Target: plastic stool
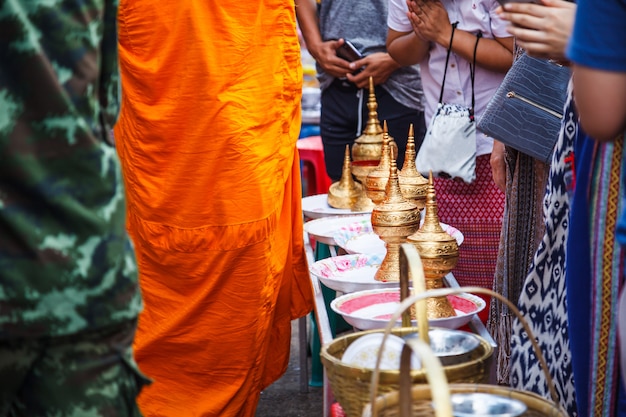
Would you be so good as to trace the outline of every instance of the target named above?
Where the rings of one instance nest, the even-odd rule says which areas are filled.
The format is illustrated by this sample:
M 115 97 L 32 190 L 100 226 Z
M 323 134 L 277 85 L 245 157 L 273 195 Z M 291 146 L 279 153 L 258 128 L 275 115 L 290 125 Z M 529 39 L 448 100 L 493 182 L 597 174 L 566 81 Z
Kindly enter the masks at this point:
M 331 407 L 331 417 L 346 417 L 346 415 L 343 409 L 340 405 L 339 403 L 334 403 Z
M 301 160 L 303 164 L 303 182 L 306 182 L 306 195 L 326 194 L 332 182 L 327 174 L 325 165 L 323 145 L 320 136 L 312 136 L 297 140 L 297 146 Z

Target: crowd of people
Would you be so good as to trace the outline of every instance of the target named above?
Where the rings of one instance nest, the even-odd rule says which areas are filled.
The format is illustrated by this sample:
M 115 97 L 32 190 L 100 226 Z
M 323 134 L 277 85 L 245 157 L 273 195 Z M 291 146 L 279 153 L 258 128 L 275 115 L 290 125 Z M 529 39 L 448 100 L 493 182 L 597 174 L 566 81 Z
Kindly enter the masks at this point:
M 465 237 L 455 275 L 460 284 L 494 288 L 519 306 L 544 351 L 561 405 L 571 417 L 626 416 L 626 353 L 626 318 L 620 316 L 626 240 L 626 160 L 626 0 L 554 0 L 520 3 L 491 0 L 391 0 L 359 2 L 343 0 L 261 0 L 251 3 L 163 2 L 116 0 L 0 0 L 0 416 L 254 416 L 261 391 L 282 376 L 288 364 L 292 320 L 311 313 L 313 296 L 303 242 L 300 167 L 296 144 L 300 132 L 302 79 L 298 25 L 317 66 L 321 92 L 320 129 L 329 177 L 339 180 L 345 147 L 361 135 L 367 115 L 365 90 L 373 77 L 379 117 L 385 120 L 399 148 L 397 165 L 402 166 L 409 124 L 413 124 L 418 149 L 440 101 L 472 107 L 477 120 L 516 59 L 524 53 L 570 67 L 572 75 L 559 136 L 550 163 L 541 162 L 478 131 L 476 135 L 476 179 L 470 183 L 442 177 L 435 182 L 441 220 L 460 229 Z M 499 345 L 498 383 L 547 396 L 548 388 L 523 328 L 501 304 L 492 303 L 488 326 Z M 362 56 L 348 61 L 336 52 L 350 42 Z

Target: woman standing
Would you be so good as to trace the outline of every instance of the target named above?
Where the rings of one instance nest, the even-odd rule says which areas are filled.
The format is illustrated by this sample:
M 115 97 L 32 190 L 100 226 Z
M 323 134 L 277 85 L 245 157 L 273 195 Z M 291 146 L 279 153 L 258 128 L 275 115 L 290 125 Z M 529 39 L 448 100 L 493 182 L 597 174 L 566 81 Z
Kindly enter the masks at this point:
M 426 103 L 425 116 L 428 123 L 436 110 L 445 70 L 447 72 L 443 102 L 470 106 L 472 102 L 472 88 L 475 96 L 474 117 L 479 118 L 512 63 L 513 39 L 506 31 L 505 24 L 495 13 L 498 3 L 494 0 L 483 0 L 455 2 L 451 0 L 431 1 L 411 0 L 408 7 L 406 0 L 391 0 L 388 21 L 389 30 L 387 44 L 390 55 L 398 62 L 404 65 L 419 63 L 422 77 Z M 492 288 L 502 221 L 504 195 L 494 182 L 490 166 L 490 156 L 493 146 L 493 139 L 478 131 L 476 137 L 477 146 L 476 179 L 470 184 L 450 179 L 436 178 L 435 183 L 439 204 L 439 216 L 442 222 L 449 223 L 463 232 L 465 239 L 460 248 L 458 264 L 453 273 L 461 285 L 476 285 Z M 474 52 L 476 65 L 474 88 L 470 76 Z M 445 67 L 447 49 L 451 50 L 449 66 Z M 452 25 L 456 22 L 456 29 L 451 43 Z

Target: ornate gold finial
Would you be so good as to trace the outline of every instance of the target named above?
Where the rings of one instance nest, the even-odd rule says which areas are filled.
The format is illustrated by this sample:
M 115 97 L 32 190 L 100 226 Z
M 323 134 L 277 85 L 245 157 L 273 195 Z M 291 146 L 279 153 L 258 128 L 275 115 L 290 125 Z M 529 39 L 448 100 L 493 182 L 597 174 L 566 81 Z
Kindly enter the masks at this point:
M 344 156 L 344 160 L 342 174 L 340 181 L 334 183 L 329 187 L 328 196 L 328 203 L 331 207 L 343 209 L 350 209 L 354 204 L 362 191 L 362 184 L 356 183 L 352 177 L 350 166 L 350 150 L 349 145 L 346 145 Z
M 406 241 L 407 236 L 415 232 L 419 228 L 420 214 L 416 205 L 402 196 L 398 180 L 396 160 L 390 156 L 392 150 L 388 148 L 389 168 L 389 177 L 385 189 L 385 195 L 382 202 L 374 207 L 371 219 L 373 231 L 385 242 L 387 253 L 375 276 L 376 281 L 400 281 L 400 270 L 399 251 L 400 245 Z
M 375 95 L 375 90 L 374 86 L 373 77 L 369 76 L 369 93 L 367 106 L 369 111 L 368 116 L 368 120 L 366 126 L 364 130 L 364 135 L 369 135 L 373 136 L 382 134 L 383 130 L 381 127 L 378 117 L 377 108 L 378 107 Z
M 424 208 L 426 197 L 426 190 L 428 185 L 428 181 L 417 169 L 415 164 L 416 156 L 414 133 L 414 126 L 410 123 L 404 163 L 402 170 L 398 174 L 401 192 L 405 198 L 414 202 L 420 210 Z
M 458 245 L 455 239 L 443 230 L 439 221 L 438 212 L 432 173 L 430 172 L 426 195 L 425 214 L 423 224 L 418 231 L 407 237 L 407 241 L 416 247 L 422 260 L 425 273 L 427 290 L 444 287 L 443 279 L 456 265 L 459 254 Z M 434 297 L 427 300 L 429 319 L 450 317 L 457 314 L 446 297 Z
M 378 107 L 375 95 L 375 91 L 373 78 L 369 76 L 369 94 L 367 106 L 369 110 L 367 122 L 362 134 L 356 139 L 352 149 L 352 161 L 371 160 L 379 161 L 383 154 L 382 148 L 383 138 L 383 131 L 378 118 L 377 107 Z M 389 139 L 393 142 L 393 137 Z

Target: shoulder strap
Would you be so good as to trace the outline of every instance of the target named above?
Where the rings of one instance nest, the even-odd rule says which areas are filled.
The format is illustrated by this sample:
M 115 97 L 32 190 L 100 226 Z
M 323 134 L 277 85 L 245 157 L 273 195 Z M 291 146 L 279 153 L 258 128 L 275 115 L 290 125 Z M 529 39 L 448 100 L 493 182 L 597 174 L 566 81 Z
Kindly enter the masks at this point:
M 470 67 L 471 84 L 472 90 L 471 104 L 470 113 L 470 117 L 473 121 L 474 117 L 475 97 L 474 92 L 475 70 L 476 64 L 476 56 L 478 43 L 483 34 L 480 31 L 476 36 L 476 41 L 473 54 L 473 61 Z
M 446 60 L 444 69 L 444 73 L 442 83 L 439 99 L 439 103 L 442 103 L 444 90 L 447 71 L 452 45 L 454 34 L 459 22 L 458 21 L 453 23 L 452 24 L 452 29 L 449 46 L 448 45 Z
M 483 34 L 480 31 L 476 36 L 476 41 L 473 54 L 473 61 L 470 65 L 470 74 L 472 93 L 471 99 L 470 118 L 473 120 L 474 116 L 475 98 L 474 89 L 476 58 L 478 43 Z M 452 23 L 452 31 L 449 45 L 447 51 L 444 73 L 440 94 L 439 99 L 439 103 L 443 103 L 443 96 L 445 87 L 445 83 L 450 54 L 451 53 L 452 45 L 454 34 L 459 22 Z

